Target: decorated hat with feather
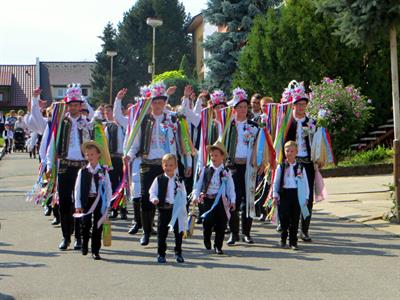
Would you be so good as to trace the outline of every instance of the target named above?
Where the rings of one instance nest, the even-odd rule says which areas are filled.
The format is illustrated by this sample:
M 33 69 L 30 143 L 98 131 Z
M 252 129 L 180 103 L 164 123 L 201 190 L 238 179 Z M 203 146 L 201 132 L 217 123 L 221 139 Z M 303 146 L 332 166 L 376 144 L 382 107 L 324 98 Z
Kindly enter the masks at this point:
M 231 106 L 235 107 L 242 102 L 244 102 L 248 103 L 248 96 L 245 90 L 244 90 L 239 87 L 235 88 L 232 93 L 233 98 L 232 99 L 228 104 Z
M 68 85 L 65 98 L 64 99 L 65 103 L 68 104 L 75 102 L 79 102 L 81 103 L 85 101 L 83 99 L 81 85 L 78 83 L 73 83 L 69 85 Z
M 219 90 L 215 90 L 210 96 L 213 107 L 215 107 L 219 105 L 222 105 L 227 106 L 225 95 L 223 91 Z
M 295 104 L 300 101 L 302 100 L 309 101 L 309 97 L 305 91 L 304 83 L 302 82 L 298 82 L 294 80 L 292 80 L 282 94 L 281 103 L 291 103 Z
M 152 92 L 149 86 L 145 85 L 141 87 L 140 88 L 140 98 L 142 99 L 146 99 L 151 97 L 152 96 Z
M 150 85 L 151 97 L 152 100 L 160 99 L 167 100 L 168 98 L 167 92 L 166 91 L 166 87 L 164 83 L 162 82 L 157 82 Z

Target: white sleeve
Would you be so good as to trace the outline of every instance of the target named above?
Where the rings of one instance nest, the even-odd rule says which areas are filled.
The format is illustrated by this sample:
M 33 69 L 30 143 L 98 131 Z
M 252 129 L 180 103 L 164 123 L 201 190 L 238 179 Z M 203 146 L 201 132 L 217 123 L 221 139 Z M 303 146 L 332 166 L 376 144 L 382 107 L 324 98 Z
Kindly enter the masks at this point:
M 112 187 L 109 175 L 108 171 L 107 173 L 106 171 L 105 176 L 106 191 L 107 207 L 109 207 L 112 199 Z
M 136 158 L 136 154 L 138 153 L 140 147 L 140 143 L 141 129 L 139 129 L 130 149 L 129 150 L 127 155 L 132 159 Z M 125 136 L 124 145 L 126 145 L 127 141 L 127 140 L 129 137 L 129 135 L 127 133 Z
M 199 125 L 200 121 L 200 113 L 201 112 L 197 113 L 189 107 L 189 102 L 190 100 L 186 98 L 184 98 L 182 102 L 183 110 L 184 115 L 185 115 L 190 122 L 192 124 L 196 127 Z M 197 105 L 197 102 L 196 103 Z
M 37 132 L 42 135 L 47 125 L 47 120 L 45 119 L 40 111 L 39 103 L 39 99 L 37 96 L 36 98 L 32 98 L 31 105 L 31 113 L 25 120 L 28 127 Z
M 80 193 L 81 187 L 80 189 L 81 183 L 81 168 L 78 172 L 77 178 L 75 184 L 74 196 L 75 202 L 75 208 L 82 208 L 81 201 Z
M 281 178 L 282 170 L 281 165 L 278 165 L 275 175 L 273 185 L 273 197 L 280 198 L 279 193 L 279 191 L 281 183 Z
M 122 113 L 122 100 L 117 98 L 116 98 L 114 103 L 113 112 L 114 118 L 126 131 L 126 129 L 128 125 L 128 117 L 124 116 Z
M 92 120 L 94 116 L 94 111 L 92 107 L 88 102 L 85 96 L 84 101 L 84 103 L 89 112 L 88 117 L 89 120 Z
M 49 172 L 52 168 L 52 163 L 54 159 L 55 142 L 53 136 L 51 136 L 51 140 L 50 141 L 49 146 L 46 153 L 46 159 L 47 169 Z M 47 134 L 43 136 L 42 140 L 43 139 L 46 141 L 48 137 L 49 131 L 47 131 Z
M 226 189 L 227 187 L 226 195 L 227 193 L 228 198 L 232 204 L 235 204 L 236 202 L 236 196 L 234 183 L 231 172 L 229 170 L 228 175 L 228 179 Z
M 205 169 L 205 167 L 203 167 L 199 178 L 197 182 L 195 183 L 193 191 L 193 199 L 198 199 L 200 195 L 201 191 L 201 188 L 203 184 Z
M 153 202 L 154 199 L 159 200 L 158 195 L 158 182 L 157 178 L 155 178 L 149 190 L 149 196 L 150 202 Z

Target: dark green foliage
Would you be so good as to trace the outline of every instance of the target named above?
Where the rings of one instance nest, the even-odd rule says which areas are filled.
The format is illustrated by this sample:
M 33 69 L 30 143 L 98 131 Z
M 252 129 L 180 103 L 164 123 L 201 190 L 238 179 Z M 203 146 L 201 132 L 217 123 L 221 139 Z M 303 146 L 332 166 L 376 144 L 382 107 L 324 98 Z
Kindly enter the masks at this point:
M 260 14 L 262 14 L 270 7 L 282 2 L 283 1 L 266 0 L 262 1 L 248 0 L 225 1 L 217 0 L 209 0 L 207 9 L 204 12 L 206 20 L 212 24 L 223 27 L 226 26 L 228 32 L 216 32 L 209 36 L 203 46 L 210 54 L 210 58 L 205 61 L 210 71 L 206 79 L 206 83 L 211 89 L 216 88 L 220 88 L 230 93 L 232 78 L 235 71 L 240 49 L 247 43 L 247 35 L 250 31 L 255 17 Z

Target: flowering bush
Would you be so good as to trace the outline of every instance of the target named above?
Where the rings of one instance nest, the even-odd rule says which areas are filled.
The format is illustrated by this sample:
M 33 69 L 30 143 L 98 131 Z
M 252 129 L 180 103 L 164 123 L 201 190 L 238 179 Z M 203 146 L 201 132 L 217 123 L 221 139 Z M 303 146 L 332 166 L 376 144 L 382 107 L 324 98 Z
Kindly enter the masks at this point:
M 369 105 L 372 101 L 361 95 L 360 90 L 351 85 L 345 87 L 342 79 L 338 78 L 336 79 L 324 78 L 320 84 L 311 84 L 310 88 L 312 91 L 310 105 L 310 115 L 317 120 L 317 126 L 326 127 L 331 137 L 333 150 L 335 157 L 335 164 L 337 164 L 344 152 L 351 144 L 355 142 L 365 129 L 372 115 L 373 107 Z

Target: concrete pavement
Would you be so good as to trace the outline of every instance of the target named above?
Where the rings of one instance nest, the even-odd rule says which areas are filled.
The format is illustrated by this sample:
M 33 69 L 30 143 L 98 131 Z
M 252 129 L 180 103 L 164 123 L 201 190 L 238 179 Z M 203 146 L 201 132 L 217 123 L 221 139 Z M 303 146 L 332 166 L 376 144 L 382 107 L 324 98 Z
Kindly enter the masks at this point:
M 0 234 L 0 299 L 201 299 L 257 299 L 264 298 L 289 299 L 397 299 L 400 292 L 399 280 L 400 276 L 400 254 L 399 239 L 390 234 L 375 230 L 362 224 L 339 219 L 322 210 L 322 205 L 328 205 L 329 201 L 317 205 L 312 225 L 313 244 L 299 243 L 300 251 L 282 250 L 276 246 L 279 238 L 273 226 L 255 222 L 253 235 L 256 243 L 250 246 L 242 244 L 229 248 L 224 245 L 225 256 L 217 256 L 202 248 L 200 227 L 196 227 L 194 238 L 184 241 L 183 249 L 186 262 L 182 264 L 175 263 L 172 250 L 167 253 L 168 265 L 156 264 L 156 239 L 152 238 L 149 247 L 141 247 L 138 242 L 140 236 L 129 236 L 126 232 L 130 222 L 118 220 L 113 223 L 113 246 L 101 250 L 103 261 L 95 261 L 72 250 L 61 252 L 57 249 L 61 234 L 61 230 L 50 225 L 51 218 L 43 216 L 41 208 L 25 202 L 24 193 L 29 190 L 35 178 L 36 163 L 26 158 L 27 154 L 13 154 L 0 161 L 0 220 L 2 227 Z M 331 197 L 341 192 L 338 186 L 327 182 Z M 169 239 L 169 250 L 173 248 L 172 239 Z

